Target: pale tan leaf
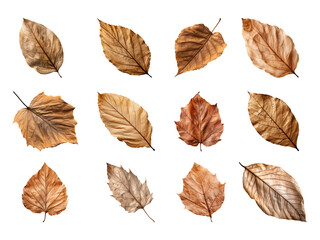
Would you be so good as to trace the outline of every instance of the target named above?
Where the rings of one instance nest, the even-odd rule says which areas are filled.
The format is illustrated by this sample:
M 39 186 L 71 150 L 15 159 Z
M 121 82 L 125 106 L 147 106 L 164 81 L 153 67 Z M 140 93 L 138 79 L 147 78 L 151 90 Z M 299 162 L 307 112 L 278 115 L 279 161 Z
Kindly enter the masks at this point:
M 44 163 L 42 168 L 34 175 L 30 178 L 23 190 L 22 199 L 24 206 L 31 211 L 35 213 L 39 213 L 44 212 L 45 214 L 43 222 L 45 221 L 47 212 L 50 215 L 56 215 L 60 213 L 65 210 L 68 202 L 68 198 L 65 185 L 61 181 L 55 172 Z
M 118 138 L 119 141 L 124 141 L 128 146 L 136 148 L 143 147 L 149 147 L 153 149 L 151 145 L 151 140 L 152 128 L 151 124 L 148 119 L 148 113 L 139 105 L 128 98 L 123 96 L 111 93 L 104 93 L 102 94 L 98 93 L 98 103 L 100 114 L 100 116 L 106 127 L 114 137 Z
M 15 115 L 14 122 L 18 123 L 18 124 L 23 136 L 26 140 L 28 145 L 30 145 L 40 150 L 50 147 L 54 147 L 62 143 L 70 142 L 76 144 L 77 140 L 75 130 L 75 126 L 77 123 L 74 119 L 73 113 L 74 107 L 62 100 L 60 96 L 55 97 L 46 95 L 42 92 L 33 99 L 28 107 L 22 102 L 27 107 L 17 111 L 19 112 Z
M 222 206 L 225 197 L 224 193 L 225 185 L 220 183 L 216 176 L 211 173 L 205 168 L 195 163 L 194 163 L 193 167 L 186 177 L 183 180 L 183 193 L 178 194 L 182 201 L 185 206 L 185 208 L 197 215 L 206 216 L 210 217 L 211 222 L 212 220 L 212 214 L 218 210 Z
M 288 74 L 294 74 L 298 77 L 295 72 L 299 60 L 299 56 L 295 48 L 295 46 L 291 38 L 286 35 L 284 31 L 276 26 L 272 26 L 267 24 L 264 24 L 256 20 L 250 19 L 242 19 L 243 25 L 243 35 L 245 42 L 247 50 L 248 55 L 252 61 L 255 66 L 266 71 L 268 73 L 276 77 L 282 77 Z
M 252 124 L 256 130 L 263 138 L 272 143 L 284 146 L 289 146 L 297 149 L 297 140 L 299 132 L 299 125 L 295 117 L 291 111 L 287 104 L 280 99 L 267 95 L 263 94 L 249 93 L 250 97 L 248 104 L 248 110 L 250 118 Z
M 304 201 L 298 184 L 293 177 L 292 177 L 281 168 L 276 166 L 269 165 L 261 163 L 253 164 L 246 167 L 241 164 L 245 169 L 243 176 L 243 187 L 250 197 L 255 200 L 257 204 L 265 214 L 282 219 L 306 221 L 306 217 L 304 207 Z
M 175 45 L 176 60 L 178 67 L 178 71 L 177 75 L 189 71 L 203 68 L 205 66 L 210 62 L 221 56 L 226 46 L 227 46 L 221 34 L 218 32 L 213 33 L 214 30 L 219 23 L 221 18 L 218 23 L 211 32 L 204 24 L 197 24 L 187 28 L 183 29 L 176 40 Z
M 129 173 L 121 167 L 118 167 L 107 163 L 107 170 L 109 182 L 108 184 L 113 194 L 112 196 L 121 203 L 121 207 L 130 213 L 136 212 L 138 209 L 142 209 L 153 222 L 155 221 L 147 214 L 144 208 L 152 201 L 153 197 L 148 188 L 146 181 L 142 184 L 139 180 L 136 175 L 133 174 L 129 169 Z
M 130 29 L 120 26 L 113 25 L 105 23 L 99 20 L 100 26 L 100 38 L 104 53 L 106 57 L 113 65 L 117 67 L 119 71 L 133 75 L 141 75 L 146 74 L 151 77 L 148 73 L 150 62 L 151 54 L 149 48 L 141 37 Z
M 180 121 L 175 122 L 178 131 L 180 135 L 179 138 L 189 145 L 196 146 L 200 143 L 200 151 L 201 149 L 201 144 L 208 146 L 212 146 L 222 139 L 220 139 L 224 127 L 221 121 L 217 104 L 212 105 L 204 99 L 203 99 L 198 92 L 190 101 L 186 107 L 181 108 Z
M 56 72 L 61 76 L 58 72 L 63 62 L 63 49 L 59 39 L 53 32 L 44 26 L 38 23 L 25 19 L 24 18 L 23 24 L 20 31 L 20 46 L 25 59 L 29 66 L 33 68 L 38 72 L 42 74 L 46 74 Z

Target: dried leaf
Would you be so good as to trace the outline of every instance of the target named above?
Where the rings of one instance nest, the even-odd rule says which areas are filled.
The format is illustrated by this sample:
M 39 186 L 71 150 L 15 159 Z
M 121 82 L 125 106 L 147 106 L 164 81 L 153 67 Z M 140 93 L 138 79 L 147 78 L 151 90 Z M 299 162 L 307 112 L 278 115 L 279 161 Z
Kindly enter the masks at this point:
M 212 220 L 212 214 L 218 210 L 222 206 L 225 197 L 224 192 L 225 184 L 221 184 L 215 175 L 211 173 L 205 168 L 195 163 L 194 163 L 193 167 L 186 177 L 183 180 L 183 193 L 178 194 L 186 208 L 193 213 L 198 215 L 210 217 L 211 222 Z
M 256 20 L 250 19 L 242 19 L 243 25 L 243 35 L 245 42 L 247 50 L 248 55 L 251 59 L 254 65 L 259 68 L 276 77 L 282 77 L 288 74 L 294 74 L 298 77 L 295 72 L 294 72 L 297 66 L 299 60 L 299 56 L 295 48 L 295 46 L 291 38 L 286 35 L 284 31 L 276 26 L 272 26 L 267 24 L 264 24 Z
M 272 143 L 284 146 L 289 146 L 297 149 L 297 140 L 299 132 L 299 125 L 295 117 L 291 111 L 287 104 L 280 99 L 267 95 L 261 94 L 249 93 L 250 97 L 248 104 L 248 110 L 251 122 L 254 127 L 261 136 L 268 141 Z
M 243 187 L 250 197 L 255 200 L 257 204 L 264 213 L 268 215 L 283 219 L 306 221 L 306 217 L 304 207 L 304 201 L 298 184 L 293 177 L 292 177 L 281 168 L 276 166 L 268 165 L 261 163 L 253 164 L 246 167 L 241 164 L 245 169 L 243 176 Z
M 151 124 L 148 119 L 148 113 L 139 105 L 128 98 L 120 95 L 109 93 L 104 93 L 102 94 L 98 93 L 98 103 L 100 114 L 100 116 L 106 127 L 114 137 L 118 138 L 119 141 L 124 141 L 128 146 L 136 148 L 143 147 L 148 147 L 154 149 L 151 145 L 151 140 L 152 128 Z
M 179 138 L 189 145 L 196 146 L 200 143 L 200 151 L 201 149 L 201 144 L 206 146 L 210 146 L 215 144 L 221 140 L 220 137 L 223 131 L 223 125 L 221 121 L 217 104 L 211 105 L 197 93 L 190 101 L 186 107 L 181 108 L 180 121 L 176 122 L 175 123 L 180 136 Z
M 18 124 L 23 136 L 26 140 L 28 145 L 30 145 L 40 150 L 50 147 L 54 147 L 62 143 L 70 142 L 76 144 L 77 140 L 75 130 L 75 126 L 77 123 L 74 119 L 73 113 L 74 107 L 62 100 L 60 96 L 55 97 L 46 95 L 42 92 L 32 100 L 29 107 L 16 95 L 19 99 L 26 107 L 18 111 L 13 121 Z
M 53 32 L 44 26 L 38 23 L 25 19 L 24 18 L 23 24 L 20 31 L 20 46 L 23 54 L 29 66 L 33 68 L 38 72 L 42 74 L 46 74 L 56 72 L 61 76 L 58 71 L 63 63 L 63 49 L 59 39 Z
M 148 188 L 146 181 L 142 184 L 139 180 L 136 175 L 134 175 L 129 169 L 129 172 L 125 171 L 122 167 L 118 167 L 107 163 L 107 170 L 109 182 L 108 184 L 113 194 L 112 196 L 121 203 L 121 207 L 130 213 L 136 212 L 138 209 L 142 209 L 150 219 L 154 222 L 154 221 L 147 213 L 144 208 L 152 201 L 153 197 Z
M 189 71 L 203 68 L 205 66 L 210 62 L 221 56 L 226 46 L 227 46 L 221 34 L 218 32 L 213 33 L 213 32 L 219 23 L 221 19 L 219 21 L 213 30 L 211 32 L 205 25 L 201 24 L 197 24 L 187 28 L 183 29 L 179 35 L 175 43 L 175 47 L 176 59 L 178 67 L 178 71 L 177 75 Z
M 68 202 L 68 198 L 65 185 L 61 181 L 55 172 L 44 163 L 41 169 L 35 174 L 30 178 L 23 190 L 22 198 L 24 206 L 31 211 L 35 213 L 39 213 L 43 212 L 45 213 L 43 222 L 45 221 L 47 212 L 51 216 L 59 214 L 65 210 Z
M 105 23 L 99 20 L 100 26 L 100 38 L 104 53 L 106 57 L 113 65 L 117 67 L 119 71 L 133 75 L 141 75 L 146 74 L 151 77 L 148 73 L 150 62 L 151 54 L 149 48 L 141 37 L 130 29 L 121 26 L 117 26 Z

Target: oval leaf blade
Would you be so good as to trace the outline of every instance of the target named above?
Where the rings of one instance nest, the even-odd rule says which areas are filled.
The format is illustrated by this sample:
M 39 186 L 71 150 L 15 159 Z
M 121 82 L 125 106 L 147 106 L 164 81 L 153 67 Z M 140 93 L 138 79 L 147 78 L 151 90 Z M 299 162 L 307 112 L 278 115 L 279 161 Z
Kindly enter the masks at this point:
M 186 177 L 183 180 L 183 193 L 178 194 L 181 200 L 185 206 L 185 208 L 197 215 L 206 216 L 210 217 L 211 222 L 212 220 L 212 214 L 218 210 L 222 205 L 224 201 L 224 192 L 225 184 L 221 184 L 215 175 L 211 173 L 205 168 L 195 163 L 194 163 L 193 167 Z
M 280 99 L 267 95 L 263 94 L 249 93 L 250 97 L 248 104 L 248 110 L 250 118 L 252 124 L 258 133 L 266 140 L 272 143 L 284 146 L 287 146 L 295 148 L 298 150 L 297 145 L 297 140 L 299 132 L 299 124 L 288 105 Z
M 44 221 L 45 221 L 47 212 L 50 216 L 59 214 L 65 210 L 68 202 L 68 198 L 65 185 L 61 181 L 55 172 L 44 163 L 42 168 L 34 175 L 30 178 L 23 190 L 22 200 L 25 207 L 34 213 L 38 213 L 45 212 Z
M 177 75 L 185 72 L 203 68 L 205 66 L 210 62 L 221 56 L 226 46 L 227 46 L 222 36 L 219 32 L 212 33 L 214 30 L 211 32 L 205 25 L 201 24 L 197 24 L 190 27 L 183 29 L 176 40 L 175 45 L 176 60 L 178 67 L 178 71 Z
M 204 99 L 203 99 L 198 92 L 190 101 L 186 107 L 181 108 L 180 121 L 175 122 L 178 131 L 180 136 L 179 138 L 189 145 L 196 146 L 200 143 L 200 152 L 201 150 L 201 144 L 208 146 L 212 146 L 222 139 L 220 139 L 224 127 L 221 121 L 217 104 L 212 105 Z
M 18 124 L 23 136 L 26 140 L 28 145 L 30 145 L 40 150 L 50 147 L 54 147 L 60 144 L 68 142 L 75 144 L 77 144 L 77 140 L 75 130 L 75 126 L 77 123 L 74 118 L 73 113 L 74 107 L 63 100 L 60 96 L 56 97 L 46 95 L 42 92 L 33 99 L 29 107 L 19 110 L 15 116 L 14 121 Z
M 33 68 L 38 72 L 42 74 L 46 74 L 54 72 L 58 73 L 60 77 L 59 70 L 63 62 L 63 49 L 59 39 L 51 30 L 40 24 L 26 19 L 24 19 L 20 32 L 19 36 L 20 40 L 20 46 L 23 54 L 28 65 Z
M 295 179 L 285 172 L 282 168 L 275 166 L 259 163 L 245 167 L 244 165 L 245 170 L 243 174 L 243 187 L 250 197 L 255 200 L 257 204 L 265 214 L 282 219 L 306 221 L 306 217 L 304 207 L 304 201 L 299 187 Z
M 130 29 L 120 26 L 113 25 L 105 23 L 99 20 L 100 26 L 100 37 L 103 50 L 106 57 L 113 65 L 117 67 L 119 71 L 133 75 L 141 75 L 146 74 L 151 77 L 148 73 L 150 62 L 151 54 L 149 48 L 141 37 Z
M 101 118 L 106 127 L 114 137 L 118 138 L 119 141 L 124 141 L 128 146 L 136 148 L 143 147 L 148 147 L 153 149 L 151 145 L 152 126 L 148 119 L 148 113 L 139 105 L 128 98 L 120 95 L 109 93 L 104 93 L 102 94 L 98 93 L 98 104 Z
M 276 26 L 272 26 L 267 24 L 264 24 L 256 20 L 250 19 L 242 19 L 243 26 L 243 30 L 242 34 L 245 41 L 246 46 L 248 55 L 255 66 L 259 68 L 276 77 L 282 77 L 288 74 L 294 74 L 298 77 L 295 72 L 299 60 L 299 56 L 295 48 L 295 46 L 291 38 L 286 35 L 284 31 Z
M 152 201 L 153 197 L 149 190 L 148 186 L 146 181 L 142 184 L 139 180 L 136 175 L 134 175 L 129 169 L 129 173 L 121 167 L 123 166 L 119 167 L 107 163 L 107 172 L 109 181 L 108 185 L 113 194 L 112 196 L 121 203 L 121 207 L 130 213 L 136 212 L 138 209 L 142 209 L 150 219 L 154 222 L 154 221 L 147 213 L 144 208 Z

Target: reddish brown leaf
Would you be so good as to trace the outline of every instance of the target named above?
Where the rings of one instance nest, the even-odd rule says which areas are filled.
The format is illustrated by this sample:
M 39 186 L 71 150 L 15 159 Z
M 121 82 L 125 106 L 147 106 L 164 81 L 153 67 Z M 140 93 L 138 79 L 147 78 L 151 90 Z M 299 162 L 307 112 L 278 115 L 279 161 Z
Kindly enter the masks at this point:
M 220 137 L 223 131 L 223 125 L 221 121 L 217 104 L 212 105 L 204 99 L 197 93 L 190 101 L 186 107 L 181 108 L 180 121 L 176 122 L 175 123 L 180 136 L 179 138 L 185 142 L 189 145 L 196 146 L 200 143 L 200 151 L 201 149 L 201 144 L 206 146 L 210 146 L 215 144 L 221 140 Z

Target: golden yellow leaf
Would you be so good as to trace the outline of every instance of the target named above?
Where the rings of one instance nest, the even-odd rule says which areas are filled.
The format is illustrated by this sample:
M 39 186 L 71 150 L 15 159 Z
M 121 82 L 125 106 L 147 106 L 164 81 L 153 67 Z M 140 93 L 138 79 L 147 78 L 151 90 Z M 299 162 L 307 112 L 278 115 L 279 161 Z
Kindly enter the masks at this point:
M 142 185 L 137 176 L 132 173 L 130 169 L 128 173 L 121 165 L 121 168 L 107 163 L 107 170 L 109 182 L 108 185 L 113 194 L 112 196 L 121 203 L 121 207 L 130 213 L 136 212 L 138 209 L 142 209 L 150 219 L 154 222 L 154 221 L 147 213 L 144 208 L 152 201 L 153 197 L 148 188 L 146 180 Z
M 111 93 L 104 93 L 102 94 L 98 93 L 98 103 L 100 114 L 100 116 L 106 127 L 114 137 L 118 138 L 119 141 L 124 141 L 128 146 L 136 148 L 143 147 L 149 147 L 155 150 L 151 145 L 151 140 L 152 128 L 151 124 L 148 119 L 148 113 L 139 105 L 128 98 L 123 96 Z
M 75 126 L 77 123 L 74 119 L 73 113 L 74 107 L 62 100 L 60 96 L 56 97 L 46 95 L 42 92 L 32 100 L 29 107 L 16 95 L 19 99 L 26 107 L 18 111 L 13 121 L 18 124 L 23 136 L 26 140 L 28 145 L 30 145 L 40 150 L 50 147 L 54 147 L 62 143 L 70 142 L 76 144 L 77 140 L 75 130 Z
M 221 19 L 219 21 L 211 32 L 204 24 L 197 24 L 187 28 L 183 29 L 176 40 L 175 45 L 176 60 L 178 67 L 178 71 L 177 75 L 189 71 L 203 68 L 205 66 L 210 62 L 221 56 L 226 46 L 227 46 L 221 34 L 218 32 L 213 33 L 213 32 L 219 23 Z
M 286 35 L 284 31 L 276 26 L 272 26 L 267 24 L 264 24 L 256 20 L 250 19 L 242 19 L 243 25 L 243 35 L 245 42 L 247 50 L 248 55 L 252 61 L 255 66 L 266 71 L 268 73 L 276 77 L 282 77 L 288 74 L 294 74 L 298 77 L 295 72 L 299 60 L 299 56 L 295 48 L 295 46 L 291 38 Z
M 261 163 L 253 164 L 246 167 L 241 164 L 245 169 L 243 176 L 243 187 L 250 197 L 255 200 L 257 204 L 265 214 L 282 219 L 306 221 L 306 217 L 304 207 L 304 201 L 298 184 L 293 177 L 292 177 L 281 168 L 276 166 L 269 165 Z
M 31 211 L 35 213 L 39 213 L 43 212 L 45 213 L 43 222 L 45 221 L 47 212 L 50 216 L 59 214 L 65 210 L 68 202 L 68 198 L 65 185 L 61 181 L 55 172 L 44 163 L 42 168 L 35 174 L 30 178 L 23 190 L 22 198 L 24 206 Z
M 100 38 L 104 53 L 106 57 L 113 65 L 117 67 L 119 71 L 133 75 L 141 75 L 146 74 L 151 77 L 148 73 L 150 62 L 151 54 L 149 48 L 141 37 L 130 29 L 121 26 L 117 26 L 105 23 L 99 20 L 100 26 Z
M 186 208 L 190 211 L 197 215 L 206 216 L 210 217 L 211 222 L 212 220 L 212 214 L 218 210 L 222 206 L 225 197 L 224 192 L 225 184 L 221 184 L 215 175 L 211 173 L 205 168 L 198 164 L 194 163 L 193 167 L 186 177 L 183 180 L 183 193 L 178 194 Z
M 20 46 L 25 59 L 29 66 L 33 68 L 38 72 L 42 74 L 46 74 L 56 72 L 61 76 L 58 72 L 63 62 L 63 49 L 59 39 L 53 32 L 44 26 L 38 23 L 25 19 L 24 18 L 23 24 L 20 31 Z
M 280 99 L 267 95 L 263 94 L 249 93 L 250 97 L 248 104 L 248 110 L 250 118 L 252 124 L 256 130 L 263 138 L 272 143 L 284 146 L 289 146 L 297 149 L 297 140 L 299 132 L 299 125 L 295 117 L 291 111 L 287 104 Z

